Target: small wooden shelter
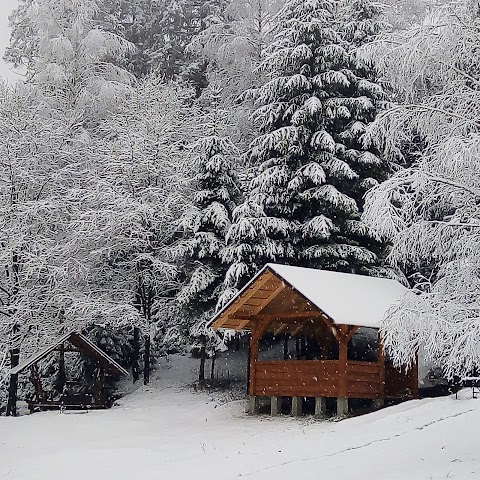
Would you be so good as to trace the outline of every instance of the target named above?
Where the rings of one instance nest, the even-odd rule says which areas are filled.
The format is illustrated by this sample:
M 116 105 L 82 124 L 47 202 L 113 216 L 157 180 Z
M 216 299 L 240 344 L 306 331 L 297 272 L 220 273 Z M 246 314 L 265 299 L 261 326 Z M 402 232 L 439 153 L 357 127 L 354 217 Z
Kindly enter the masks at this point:
M 105 389 L 106 375 L 120 376 L 129 374 L 126 370 L 79 332 L 72 331 L 58 338 L 54 342 L 21 363 L 10 371 L 11 376 L 15 376 L 30 368 L 31 377 L 35 387 L 35 399 L 29 402 L 30 411 L 59 408 L 105 408 L 109 404 Z M 65 353 L 78 353 L 93 360 L 95 365 L 93 387 L 90 391 L 76 392 L 74 382 L 69 382 L 65 376 Z M 49 393 L 44 389 L 38 367 L 38 363 L 46 358 L 54 352 L 58 353 L 61 374 L 63 378 L 62 383 L 63 393 L 57 398 L 49 398 Z
M 371 399 L 380 404 L 387 398 L 414 398 L 418 396 L 418 375 L 416 365 L 410 369 L 397 370 L 385 358 L 379 333 L 380 324 L 386 314 L 403 296 L 408 289 L 395 280 L 274 264 L 268 264 L 209 322 L 212 328 L 251 332 L 249 360 L 249 408 L 252 413 L 258 409 L 257 397 L 270 397 L 272 414 L 278 413 L 281 397 L 292 397 L 292 413 L 301 414 L 302 397 L 316 397 L 315 410 L 318 415 L 325 412 L 327 397 L 337 398 L 337 412 L 345 415 L 348 411 L 348 399 Z M 266 333 L 273 335 L 305 336 L 318 345 L 318 357 L 306 360 L 286 359 L 279 360 L 259 359 L 259 342 Z M 375 361 L 352 359 L 350 354 L 352 338 L 361 327 L 374 333 Z

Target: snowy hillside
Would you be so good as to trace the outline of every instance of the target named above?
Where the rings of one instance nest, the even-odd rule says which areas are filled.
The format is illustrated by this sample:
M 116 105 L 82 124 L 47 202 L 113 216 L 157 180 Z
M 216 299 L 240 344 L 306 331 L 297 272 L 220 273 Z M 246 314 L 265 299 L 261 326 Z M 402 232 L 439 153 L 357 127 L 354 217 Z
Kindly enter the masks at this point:
M 204 393 L 197 393 L 187 385 L 194 379 L 198 362 L 178 356 L 173 363 L 163 364 L 152 386 L 139 389 L 126 397 L 113 409 L 85 414 L 49 412 L 14 418 L 0 417 L 0 480 L 78 480 L 87 478 L 107 480 L 147 479 L 194 479 L 225 480 L 238 478 L 288 480 L 295 478 L 310 478 L 414 480 L 437 479 L 475 479 L 480 477 L 480 459 L 475 433 L 480 429 L 480 400 L 473 400 L 468 390 L 463 391 L 458 401 L 453 397 L 412 401 L 374 413 L 338 422 L 285 417 L 273 418 L 266 416 L 251 417 L 244 414 L 242 401 L 223 402 Z

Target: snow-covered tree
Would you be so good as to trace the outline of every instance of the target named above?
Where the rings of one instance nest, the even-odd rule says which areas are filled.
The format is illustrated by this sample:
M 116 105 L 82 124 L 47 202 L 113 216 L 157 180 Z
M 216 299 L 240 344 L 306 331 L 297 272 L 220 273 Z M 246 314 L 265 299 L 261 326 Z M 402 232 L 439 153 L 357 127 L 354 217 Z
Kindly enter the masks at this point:
M 136 51 L 129 56 L 124 64 L 127 69 L 139 78 L 153 72 L 167 80 L 178 77 L 183 72 L 191 83 L 200 89 L 204 87 L 204 66 L 200 64 L 191 65 L 186 47 L 193 38 L 210 25 L 221 18 L 225 0 L 102 0 L 103 10 L 97 19 L 102 25 L 136 45 Z
M 0 341 L 5 342 L 12 353 L 20 347 L 26 355 L 65 328 L 80 327 L 85 320 L 76 307 L 75 294 L 76 282 L 88 269 L 85 257 L 77 255 L 82 240 L 75 234 L 74 223 L 82 213 L 84 194 L 98 186 L 97 166 L 102 164 L 104 158 L 94 141 L 95 127 L 126 98 L 130 91 L 130 76 L 107 60 L 130 51 L 131 45 L 120 38 L 96 28 L 94 18 L 97 11 L 97 1 L 81 0 L 75 2 L 39 0 L 25 2 L 20 8 L 23 15 L 26 38 L 24 42 L 28 85 L 17 87 L 15 91 L 2 90 L 2 178 L 3 186 L 0 201 L 2 232 L 2 261 L 1 278 L 4 306 L 2 319 L 4 335 Z M 66 313 L 59 323 L 60 312 Z
M 266 261 L 278 261 L 338 270 L 369 273 L 378 263 L 379 238 L 360 218 L 363 194 L 384 177 L 390 167 L 373 147 L 365 147 L 362 138 L 369 123 L 373 121 L 385 93 L 375 79 L 373 69 L 355 56 L 356 47 L 379 30 L 380 24 L 376 21 L 377 9 L 371 2 L 356 2 L 346 10 L 332 1 L 308 1 L 292 0 L 287 2 L 275 19 L 275 40 L 269 47 L 263 66 L 271 77 L 266 83 L 250 92 L 258 107 L 254 115 L 262 132 L 252 143 L 249 154 L 250 161 L 258 166 L 258 175 L 253 180 L 246 204 L 237 211 L 238 219 L 228 233 L 228 244 L 223 257 L 231 265 L 226 278 L 226 287 L 238 287 Z
M 225 133 L 229 122 L 229 112 L 220 107 L 221 86 L 210 85 L 207 89 L 207 94 L 201 99 L 208 104 L 201 113 L 202 123 L 201 127 L 202 137 L 192 146 L 196 174 L 192 187 L 194 191 L 192 207 L 186 211 L 181 221 L 184 238 L 179 246 L 180 264 L 186 278 L 185 284 L 177 296 L 177 300 L 183 312 L 190 335 L 201 340 L 203 350 L 209 347 L 214 352 L 219 342 L 217 334 L 205 328 L 206 321 L 213 315 L 223 283 L 227 266 L 223 264 L 220 254 L 225 245 L 225 236 L 231 224 L 233 210 L 239 202 L 241 194 L 235 171 L 235 160 L 238 154 L 236 147 Z
M 86 250 L 91 252 L 90 257 L 96 267 L 87 280 L 89 291 L 101 292 L 113 303 L 127 302 L 137 309 L 141 320 L 137 325 L 142 331 L 148 346 L 152 339 L 162 336 L 167 329 L 172 300 L 180 286 L 175 265 L 170 259 L 169 249 L 175 240 L 175 226 L 188 202 L 188 181 L 193 165 L 189 147 L 184 144 L 196 139 L 198 127 L 195 123 L 194 107 L 190 105 L 193 93 L 174 84 L 164 84 L 155 77 L 149 77 L 135 89 L 124 109 L 102 125 L 102 139 L 106 142 L 107 154 L 98 176 L 103 179 L 101 187 L 85 203 L 85 218 L 79 218 L 78 229 L 82 230 Z M 96 226 L 92 229 L 88 228 L 91 223 Z
M 191 53 L 208 64 L 207 73 L 207 79 L 223 85 L 222 96 L 223 100 L 238 101 L 238 97 L 246 90 L 259 84 L 264 75 L 262 71 L 258 68 L 264 59 L 267 46 L 272 40 L 271 35 L 273 24 L 273 17 L 280 7 L 281 2 L 277 0 L 242 0 L 229 3 L 220 20 L 214 23 L 194 37 L 188 48 Z
M 397 31 L 365 49 L 365 55 L 379 58 L 386 80 L 396 89 L 396 98 L 403 100 L 380 115 L 369 131 L 369 137 L 377 142 L 392 158 L 400 156 L 404 145 L 419 139 L 424 145 L 412 167 L 400 171 L 371 191 L 367 198 L 364 220 L 393 245 L 388 260 L 409 272 L 421 274 L 416 287 L 398 308 L 391 312 L 384 326 L 385 345 L 397 363 L 408 363 L 422 348 L 427 360 L 443 367 L 447 376 L 462 375 L 480 366 L 480 298 L 478 294 L 479 277 L 480 189 L 480 126 L 477 113 L 480 106 L 479 62 L 477 53 L 480 30 L 480 12 L 477 4 L 465 1 L 438 9 L 421 24 L 404 31 Z

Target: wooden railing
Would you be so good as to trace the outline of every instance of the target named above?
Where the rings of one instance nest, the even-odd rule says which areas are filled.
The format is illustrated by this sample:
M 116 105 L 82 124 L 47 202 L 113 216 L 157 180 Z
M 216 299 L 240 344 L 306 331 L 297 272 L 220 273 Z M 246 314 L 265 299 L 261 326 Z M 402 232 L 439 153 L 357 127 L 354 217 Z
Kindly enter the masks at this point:
M 347 361 L 346 372 L 341 369 L 339 360 L 314 360 L 308 361 L 296 360 L 288 361 L 259 361 L 253 362 L 254 370 L 251 374 L 251 390 L 255 396 L 294 396 L 317 397 L 335 397 L 345 395 L 345 379 L 342 386 L 342 378 L 346 379 L 346 396 L 352 398 L 378 398 L 382 396 L 383 386 L 382 365 L 379 363 Z

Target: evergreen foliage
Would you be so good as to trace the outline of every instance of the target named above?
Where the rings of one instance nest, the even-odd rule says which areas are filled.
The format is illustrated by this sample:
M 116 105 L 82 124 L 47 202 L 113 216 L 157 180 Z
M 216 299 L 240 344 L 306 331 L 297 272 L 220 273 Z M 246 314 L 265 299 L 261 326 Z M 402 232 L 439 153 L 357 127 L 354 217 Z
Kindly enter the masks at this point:
M 378 151 L 364 142 L 364 132 L 374 119 L 385 93 L 375 78 L 374 70 L 355 56 L 355 48 L 383 27 L 376 21 L 379 11 L 369 1 L 360 1 L 338 7 L 337 2 L 316 0 L 311 1 L 289 0 L 275 19 L 275 39 L 269 47 L 263 66 L 269 73 L 269 81 L 247 93 L 255 99 L 258 107 L 254 115 L 262 133 L 252 142 L 249 152 L 249 160 L 258 166 L 258 174 L 252 181 L 246 203 L 234 212 L 235 223 L 227 234 L 228 245 L 222 256 L 231 265 L 226 278 L 226 289 L 237 288 L 268 260 L 350 272 L 367 273 L 378 264 L 381 245 L 377 236 L 360 218 L 365 192 L 384 178 L 391 166 L 382 159 Z
M 130 55 L 126 64 L 126 68 L 138 77 L 154 72 L 167 80 L 178 77 L 181 73 L 184 78 L 201 90 L 205 85 L 205 65 L 201 63 L 191 62 L 186 48 L 195 36 L 213 24 L 219 22 L 225 5 L 225 0 L 106 0 L 105 5 L 107 22 L 103 22 L 116 33 L 133 43 L 136 47 L 136 51 Z
M 208 94 L 202 99 L 209 104 L 202 116 L 204 123 L 202 129 L 206 135 L 193 145 L 197 173 L 193 182 L 194 195 L 192 208 L 188 210 L 181 220 L 184 238 L 179 247 L 180 263 L 187 281 L 177 296 L 178 303 L 185 316 L 188 330 L 192 336 L 210 338 L 217 344 L 216 335 L 205 330 L 205 324 L 214 311 L 226 271 L 220 253 L 225 246 L 225 236 L 231 225 L 233 211 L 238 203 L 241 195 L 235 170 L 234 160 L 238 152 L 233 143 L 225 133 L 228 123 L 228 112 L 219 107 L 221 89 L 211 85 L 208 89 Z

